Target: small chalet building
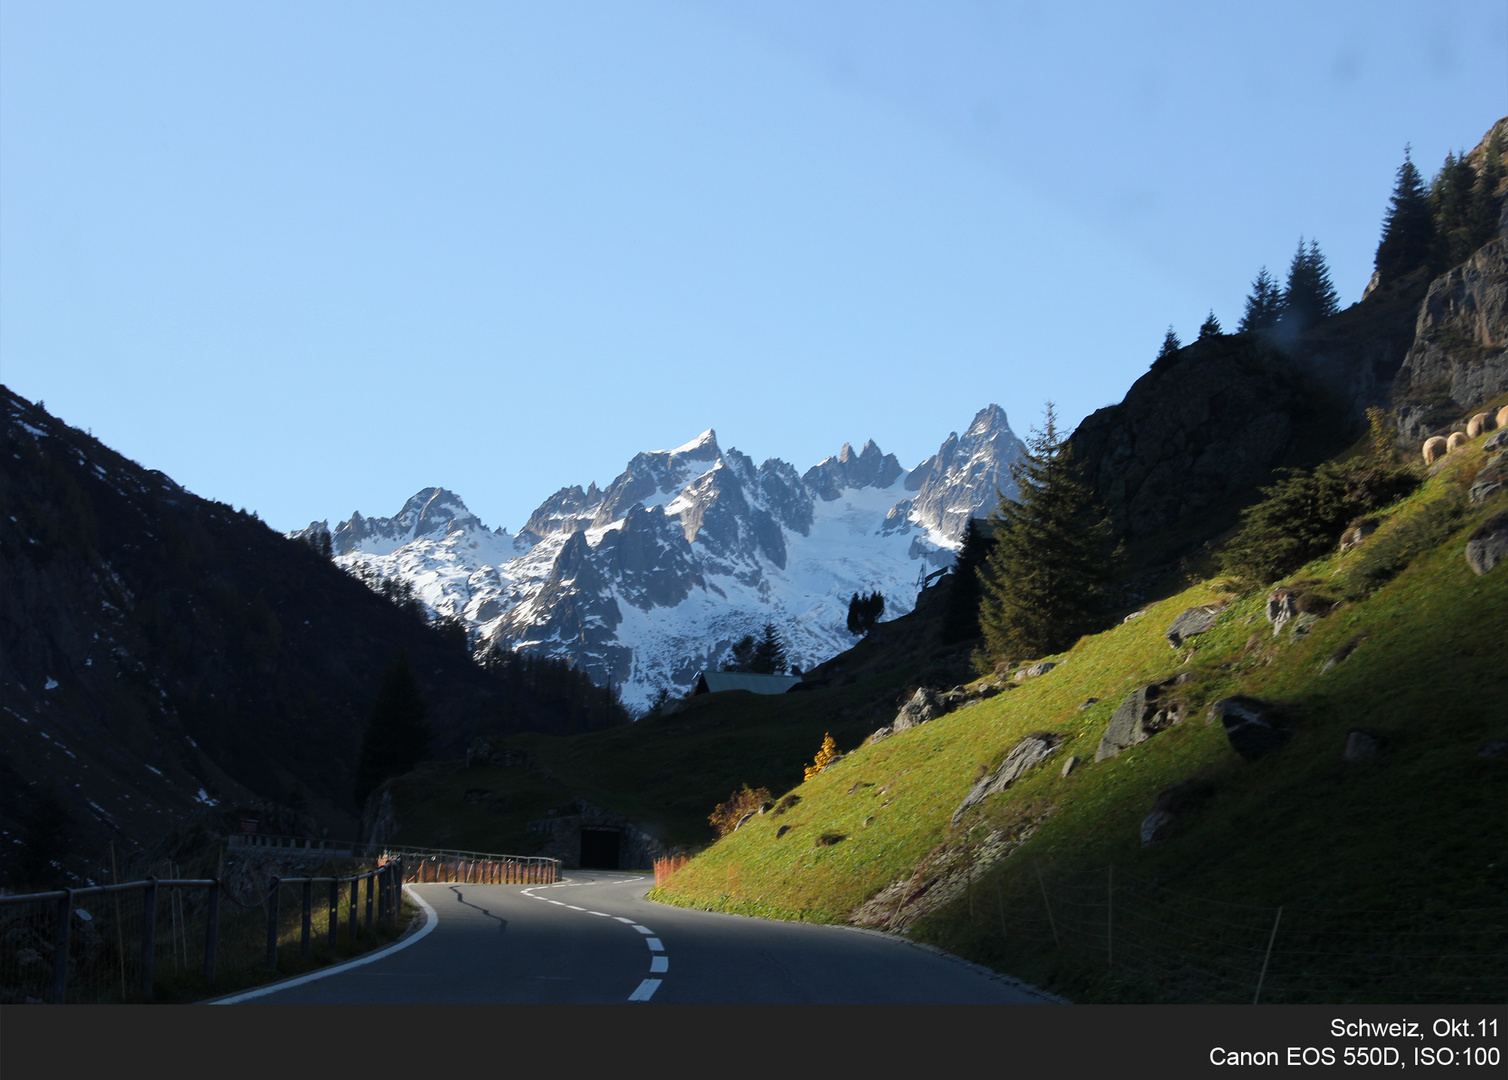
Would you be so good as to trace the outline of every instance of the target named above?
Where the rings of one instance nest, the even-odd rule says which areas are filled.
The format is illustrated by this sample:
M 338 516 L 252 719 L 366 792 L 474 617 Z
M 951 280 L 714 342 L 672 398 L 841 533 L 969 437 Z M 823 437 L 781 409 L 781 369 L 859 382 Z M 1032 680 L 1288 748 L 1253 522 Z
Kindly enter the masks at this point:
M 774 675 L 737 672 L 718 672 L 704 671 L 699 674 L 693 690 L 693 695 L 721 692 L 731 690 L 744 690 L 759 694 L 783 694 L 804 680 L 800 675 Z

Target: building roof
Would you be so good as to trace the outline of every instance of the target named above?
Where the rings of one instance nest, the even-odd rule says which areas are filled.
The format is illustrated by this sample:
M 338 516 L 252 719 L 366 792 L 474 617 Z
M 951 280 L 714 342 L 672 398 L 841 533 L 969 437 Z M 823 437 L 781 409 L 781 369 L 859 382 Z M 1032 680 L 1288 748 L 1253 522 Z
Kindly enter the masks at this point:
M 759 694 L 781 694 L 802 681 L 802 677 L 795 675 L 772 675 L 737 672 L 704 672 L 699 675 L 696 685 L 696 692 L 718 692 L 730 690 L 744 690 Z

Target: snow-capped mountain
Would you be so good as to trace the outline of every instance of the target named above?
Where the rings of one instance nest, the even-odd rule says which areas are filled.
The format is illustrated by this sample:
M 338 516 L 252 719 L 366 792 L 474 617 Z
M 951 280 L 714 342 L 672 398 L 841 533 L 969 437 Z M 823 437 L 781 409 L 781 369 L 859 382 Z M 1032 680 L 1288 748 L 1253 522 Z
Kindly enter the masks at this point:
M 332 531 L 336 562 L 367 577 L 402 577 L 432 613 L 462 617 L 483 640 L 571 659 L 600 683 L 613 682 L 630 708 L 644 708 L 661 687 L 682 692 L 737 639 L 773 622 L 786 641 L 791 662 L 807 669 L 853 644 L 845 626 L 852 593 L 881 590 L 889 618 L 911 610 L 923 575 L 950 564 L 967 520 L 992 510 L 1001 491 L 1014 496 L 1008 468 L 1022 450 L 1002 410 L 993 404 L 979 413 L 962 437 L 952 433 L 935 454 L 910 471 L 870 441 L 856 454 L 850 445 L 801 474 L 778 458 L 758 465 L 736 449 L 722 450 L 710 429 L 678 448 L 638 454 L 607 488 L 564 487 L 542 503 L 516 535 L 486 528 L 457 495 L 438 487 L 420 491 L 392 518 L 353 516 Z M 329 531 L 327 522 L 315 522 L 294 537 Z

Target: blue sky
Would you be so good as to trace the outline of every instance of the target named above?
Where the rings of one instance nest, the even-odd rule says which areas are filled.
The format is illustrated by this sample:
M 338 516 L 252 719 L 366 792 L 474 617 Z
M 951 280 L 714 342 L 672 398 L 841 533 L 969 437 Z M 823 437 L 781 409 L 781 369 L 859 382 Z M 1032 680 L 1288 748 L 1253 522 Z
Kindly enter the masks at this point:
M 1050 397 L 1068 425 L 1118 399 L 1149 364 L 1169 322 L 1189 341 L 1209 308 L 1230 328 L 1259 265 L 1283 273 L 1300 235 L 1319 239 L 1344 303 L 1360 297 L 1404 143 L 1429 176 L 1450 149 L 1470 148 L 1508 107 L 1508 7 L 1493 2 L 1072 5 L 694 0 L 630 4 L 80 4 L 3 0 L 0 4 L 0 380 L 143 464 L 287 530 L 319 518 L 392 513 L 422 485 L 451 487 L 488 523 L 516 529 L 540 500 L 566 483 L 608 482 L 637 450 L 675 446 L 707 427 L 754 457 L 780 456 L 800 468 L 870 437 L 911 467 L 993 400 L 1024 436 Z

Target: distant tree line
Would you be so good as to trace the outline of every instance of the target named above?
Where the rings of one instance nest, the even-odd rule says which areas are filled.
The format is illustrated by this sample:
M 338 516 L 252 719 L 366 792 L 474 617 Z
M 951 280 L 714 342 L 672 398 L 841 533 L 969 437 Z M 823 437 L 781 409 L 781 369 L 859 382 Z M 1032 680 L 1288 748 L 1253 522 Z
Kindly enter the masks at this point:
M 876 625 L 884 613 L 885 599 L 880 591 L 876 590 L 866 594 L 854 593 L 850 601 L 848 611 L 847 626 L 849 633 L 856 635 L 864 635 Z
M 1480 170 L 1472 164 L 1465 152 L 1449 154 L 1428 187 L 1411 159 L 1411 148 L 1405 147 L 1404 160 L 1398 170 L 1374 264 L 1381 284 L 1391 282 L 1423 267 L 1436 274 L 1460 263 L 1495 234 L 1498 214 L 1496 191 L 1504 174 L 1501 131 L 1496 131 L 1487 143 Z
M 760 637 L 756 639 L 753 635 L 746 635 L 734 643 L 722 663 L 721 670 L 725 672 L 741 672 L 759 674 L 785 674 L 789 669 L 789 662 L 785 645 L 773 623 L 767 622 Z
M 1397 173 L 1374 263 L 1379 284 L 1389 284 L 1422 268 L 1435 275 L 1463 261 L 1496 233 L 1499 208 L 1496 192 L 1504 174 L 1502 133 L 1498 130 L 1489 140 L 1479 168 L 1464 151 L 1449 154 L 1431 182 L 1426 185 L 1407 148 Z M 1339 299 L 1318 242 L 1301 238 L 1282 285 L 1263 265 L 1253 282 L 1236 332 L 1246 334 L 1280 331 L 1299 332 L 1339 312 Z M 1170 325 L 1156 357 L 1159 361 L 1178 351 L 1183 345 Z M 1212 310 L 1199 331 L 1199 341 L 1221 335 L 1222 328 Z

